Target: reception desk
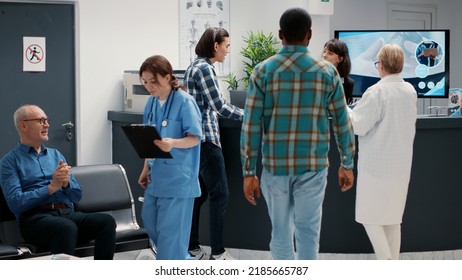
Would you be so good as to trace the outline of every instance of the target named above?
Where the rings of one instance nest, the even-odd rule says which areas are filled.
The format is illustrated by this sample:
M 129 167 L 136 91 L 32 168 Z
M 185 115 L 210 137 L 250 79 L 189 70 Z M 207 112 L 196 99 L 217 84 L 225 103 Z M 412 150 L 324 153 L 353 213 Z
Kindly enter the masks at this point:
M 462 202 L 462 189 L 459 182 L 462 156 L 462 118 L 423 118 L 417 120 L 417 130 L 414 145 L 414 156 L 408 198 L 402 226 L 402 252 L 410 252 L 450 250 L 462 249 Z M 256 207 L 246 201 L 242 193 L 242 179 L 239 144 L 241 123 L 225 119 L 220 119 L 220 131 L 230 193 L 230 200 L 225 222 L 225 246 L 229 248 L 237 248 L 261 250 L 267 250 L 270 239 L 271 227 L 264 199 L 260 198 Z M 372 248 L 363 227 L 354 221 L 355 188 L 345 193 L 340 192 L 337 182 L 337 172 L 339 164 L 339 157 L 333 135 L 329 156 L 330 164 L 326 194 L 324 203 L 320 245 L 320 253 L 372 253 Z M 113 162 L 122 164 L 126 169 L 135 199 L 143 194 L 136 182 L 142 167 L 143 160 L 139 159 L 119 126 L 130 123 L 139 123 L 143 120 L 141 114 L 126 112 L 110 111 L 107 118 L 113 122 Z M 200 239 L 205 245 L 209 244 L 207 203 L 201 211 Z M 141 208 L 141 204 L 136 200 L 137 213 Z M 257 169 L 260 175 L 261 166 Z

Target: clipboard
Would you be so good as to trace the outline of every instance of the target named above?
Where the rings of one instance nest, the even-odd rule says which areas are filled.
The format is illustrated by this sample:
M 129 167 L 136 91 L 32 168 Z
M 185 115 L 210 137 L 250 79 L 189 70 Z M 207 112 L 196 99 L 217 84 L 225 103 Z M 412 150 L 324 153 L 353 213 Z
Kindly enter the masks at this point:
M 157 130 L 154 126 L 138 124 L 130 125 L 122 125 L 122 128 L 140 158 L 173 158 L 170 152 L 165 152 L 153 144 L 154 139 L 161 139 L 160 135 Z

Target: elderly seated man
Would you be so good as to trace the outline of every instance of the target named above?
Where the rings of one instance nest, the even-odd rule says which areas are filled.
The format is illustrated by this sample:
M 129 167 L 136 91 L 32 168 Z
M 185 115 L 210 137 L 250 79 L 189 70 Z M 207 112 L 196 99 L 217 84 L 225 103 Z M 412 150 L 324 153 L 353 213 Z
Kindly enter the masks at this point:
M 17 109 L 14 115 L 14 120 L 19 136 L 18 146 L 6 154 L 0 161 L 0 182 L 5 198 L 10 209 L 15 215 L 19 222 L 21 234 L 27 242 L 49 249 L 52 255 L 61 253 L 73 255 L 77 243 L 95 240 L 94 259 L 108 260 L 113 259 L 115 248 L 115 232 L 116 224 L 114 219 L 111 215 L 100 213 L 83 213 L 74 211 L 74 204 L 82 198 L 82 189 L 71 173 L 71 168 L 66 162 L 65 158 L 58 150 L 47 147 L 43 144 L 48 140 L 49 119 L 42 109 L 34 105 L 24 105 Z

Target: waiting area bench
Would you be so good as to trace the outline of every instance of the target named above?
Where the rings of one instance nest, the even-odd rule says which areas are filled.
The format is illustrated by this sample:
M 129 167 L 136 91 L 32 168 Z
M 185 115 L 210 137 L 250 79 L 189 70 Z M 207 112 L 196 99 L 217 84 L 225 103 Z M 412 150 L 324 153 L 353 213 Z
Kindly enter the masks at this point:
M 102 212 L 107 213 L 113 216 L 117 224 L 116 233 L 116 253 L 135 250 L 150 249 L 155 253 L 155 251 L 150 242 L 146 231 L 138 225 L 135 212 L 135 205 L 127 176 L 124 168 L 118 164 L 101 164 L 99 165 L 90 165 L 76 166 L 72 168 L 72 172 L 83 189 L 83 195 L 81 201 L 75 205 L 75 210 L 83 212 Z M 0 259 L 19 259 L 50 255 L 49 249 L 40 248 L 32 244 L 28 244 L 22 239 L 19 228 L 19 224 L 9 209 L 0 188 Z M 75 252 L 75 256 L 80 257 L 85 257 L 92 256 L 94 251 L 94 241 L 86 244 L 78 244 Z

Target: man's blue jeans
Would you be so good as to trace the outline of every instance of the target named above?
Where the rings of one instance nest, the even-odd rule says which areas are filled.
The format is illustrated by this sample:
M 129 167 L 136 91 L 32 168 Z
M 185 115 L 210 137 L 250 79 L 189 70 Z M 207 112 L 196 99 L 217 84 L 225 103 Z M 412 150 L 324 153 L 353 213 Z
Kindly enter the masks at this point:
M 263 169 L 261 180 L 261 189 L 267 204 L 272 226 L 272 230 L 270 248 L 273 259 L 280 260 L 303 259 L 317 259 L 319 248 L 319 242 L 322 212 L 322 207 L 327 181 L 327 174 L 328 170 L 327 168 L 319 172 L 308 172 L 302 175 L 296 176 L 275 176 Z M 297 255 L 296 257 L 294 246 L 294 236 Z
M 229 192 L 223 154 L 221 148 L 210 142 L 203 142 L 201 146 L 200 167 L 199 176 L 201 191 L 201 196 L 195 199 L 193 213 L 189 250 L 193 250 L 199 248 L 199 227 L 200 209 L 204 202 L 209 198 L 209 227 L 211 246 L 211 253 L 214 255 L 222 254 L 225 250 L 224 245 L 223 229 L 224 225 L 224 218 L 229 198 Z

